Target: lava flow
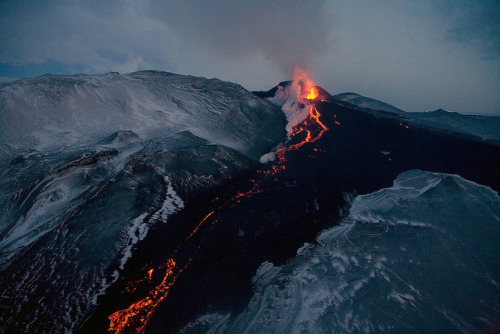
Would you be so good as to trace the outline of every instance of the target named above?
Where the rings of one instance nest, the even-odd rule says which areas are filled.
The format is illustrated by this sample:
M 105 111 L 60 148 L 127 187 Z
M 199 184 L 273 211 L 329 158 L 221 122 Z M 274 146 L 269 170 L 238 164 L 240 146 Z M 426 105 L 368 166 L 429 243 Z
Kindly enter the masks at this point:
M 298 114 L 303 113 L 307 116 L 297 124 L 292 126 L 288 134 L 288 141 L 300 141 L 289 145 L 281 145 L 276 151 L 277 162 L 272 165 L 270 169 L 258 173 L 264 177 L 259 181 L 251 180 L 251 185 L 249 190 L 245 192 L 239 192 L 232 198 L 219 204 L 216 208 L 201 219 L 194 229 L 177 247 L 172 254 L 160 268 L 147 270 L 145 277 L 142 281 L 151 282 L 153 277 L 153 273 L 164 271 L 164 277 L 160 283 L 150 291 L 147 296 L 132 304 L 126 309 L 120 310 L 107 317 L 110 321 L 109 332 L 120 333 L 130 332 L 143 333 L 155 309 L 167 296 L 171 287 L 180 275 L 190 264 L 195 254 L 181 264 L 182 260 L 175 258 L 190 239 L 194 237 L 208 221 L 212 227 L 218 220 L 220 211 L 225 208 L 233 206 L 240 202 L 242 198 L 247 198 L 263 192 L 262 185 L 268 178 L 286 169 L 285 162 L 285 155 L 287 151 L 297 150 L 305 144 L 313 143 L 321 138 L 324 133 L 329 130 L 320 120 L 321 115 L 315 105 L 319 98 L 318 91 L 315 85 L 308 78 L 304 71 L 296 70 L 290 91 L 296 96 L 289 96 Z M 199 242 L 197 249 L 202 246 Z
M 289 135 L 292 137 L 304 132 L 306 134 L 303 140 L 295 144 L 288 146 L 281 147 L 277 150 L 276 155 L 278 158 L 278 163 L 282 165 L 285 161 L 285 152 L 299 149 L 301 147 L 305 144 L 314 142 L 321 138 L 324 133 L 329 130 L 320 120 L 320 113 L 314 105 L 309 105 L 309 117 L 303 123 L 298 126 L 294 127 L 293 132 Z M 314 125 L 316 126 L 315 132 L 313 134 L 313 130 L 307 129 Z
M 302 122 L 292 127 L 292 128 L 288 135 L 290 139 L 294 138 L 301 133 L 305 133 L 305 138 L 295 144 L 287 146 L 283 146 L 276 151 L 276 155 L 278 159 L 278 165 L 284 167 L 283 164 L 285 161 L 285 153 L 288 151 L 297 150 L 305 144 L 314 142 L 321 138 L 324 133 L 329 130 L 320 120 L 320 114 L 314 103 L 319 99 L 319 97 L 317 88 L 309 78 L 306 72 L 300 69 L 296 68 L 294 72 L 294 79 L 291 85 L 291 90 L 296 92 L 296 100 L 295 109 L 299 109 L 308 108 L 308 115 Z M 276 171 L 283 168 L 276 169 L 273 165 L 273 170 Z M 301 102 L 305 105 L 301 108 Z M 300 111 L 296 111 L 296 114 L 300 114 Z

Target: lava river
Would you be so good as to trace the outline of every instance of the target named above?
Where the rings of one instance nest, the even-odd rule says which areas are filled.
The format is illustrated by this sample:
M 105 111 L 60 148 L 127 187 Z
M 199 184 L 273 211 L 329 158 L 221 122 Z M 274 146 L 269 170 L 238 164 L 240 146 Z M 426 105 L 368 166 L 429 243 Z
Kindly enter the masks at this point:
M 239 192 L 232 198 L 223 200 L 218 198 L 213 199 L 213 204 L 216 208 L 203 217 L 189 234 L 175 249 L 162 265 L 156 268 L 144 267 L 142 270 L 144 278 L 130 282 L 123 293 L 134 296 L 140 295 L 138 286 L 142 284 L 150 286 L 152 281 L 160 281 L 145 296 L 134 302 L 129 307 L 117 311 L 109 316 L 109 332 L 116 333 L 143 333 L 147 325 L 158 306 L 169 295 L 169 291 L 179 277 L 189 266 L 210 231 L 211 226 L 217 223 L 221 212 L 227 207 L 233 207 L 239 203 L 245 198 L 267 191 L 265 184 L 278 173 L 286 168 L 286 152 L 300 149 L 303 145 L 312 144 L 321 138 L 324 133 L 330 129 L 321 122 L 321 115 L 315 105 L 318 96 L 314 86 L 310 86 L 306 97 L 300 102 L 304 104 L 301 108 L 307 108 L 309 112 L 308 117 L 301 123 L 295 126 L 289 134 L 287 142 L 276 150 L 276 161 L 269 167 L 257 171 L 258 178 L 250 180 L 250 190 Z

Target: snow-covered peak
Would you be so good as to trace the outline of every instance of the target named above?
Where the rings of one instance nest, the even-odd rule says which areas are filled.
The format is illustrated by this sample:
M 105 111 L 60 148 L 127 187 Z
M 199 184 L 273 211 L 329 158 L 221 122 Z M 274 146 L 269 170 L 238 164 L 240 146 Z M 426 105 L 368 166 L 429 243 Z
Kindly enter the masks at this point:
M 282 128 L 283 116 L 277 107 L 249 92 L 239 85 L 218 80 L 153 71 L 142 71 L 124 75 L 110 73 L 98 75 L 73 75 L 69 76 L 47 75 L 31 79 L 24 79 L 2 84 L 0 90 L 0 144 L 7 144 L 14 148 L 34 148 L 39 150 L 78 144 L 100 140 L 120 130 L 132 131 L 145 140 L 159 135 L 188 131 L 211 142 L 230 147 L 254 158 L 266 152 L 257 152 L 276 140 L 280 134 L 275 130 Z

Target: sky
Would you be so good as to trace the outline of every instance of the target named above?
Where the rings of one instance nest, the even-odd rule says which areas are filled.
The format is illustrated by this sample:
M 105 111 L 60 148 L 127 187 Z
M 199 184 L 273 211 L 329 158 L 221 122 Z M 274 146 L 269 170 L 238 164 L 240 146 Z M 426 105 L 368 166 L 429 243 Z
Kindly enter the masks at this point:
M 309 0 L 245 1 L 223 0 L 202 1 L 128 0 L 105 1 L 97 0 L 40 1 L 34 0 L 0 0 L 0 82 L 12 78 L 27 78 L 47 74 L 103 73 L 113 71 L 124 73 L 150 69 L 219 79 L 237 83 L 250 90 L 267 90 L 284 80 L 289 80 L 296 65 L 308 71 L 315 82 L 332 94 L 353 92 L 380 100 L 407 111 L 423 111 L 441 108 L 467 114 L 500 114 L 500 1 L 430 0 L 369 1 Z

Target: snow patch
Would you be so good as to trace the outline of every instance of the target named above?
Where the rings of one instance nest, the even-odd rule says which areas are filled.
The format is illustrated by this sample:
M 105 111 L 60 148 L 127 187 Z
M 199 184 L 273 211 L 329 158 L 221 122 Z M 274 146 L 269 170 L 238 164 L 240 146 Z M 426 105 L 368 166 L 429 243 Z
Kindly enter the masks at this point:
M 105 278 L 102 279 L 100 292 L 93 297 L 93 300 L 96 301 L 98 296 L 104 293 L 106 289 L 118 280 L 120 271 L 124 269 L 127 262 L 132 256 L 133 247 L 140 241 L 146 237 L 150 227 L 155 222 L 159 221 L 166 223 L 169 216 L 184 207 L 184 203 L 173 188 L 169 177 L 165 175 L 164 181 L 167 188 L 165 199 L 159 209 L 151 215 L 147 212 L 140 215 L 136 218 L 132 220 L 131 224 L 125 232 L 126 237 L 124 242 L 125 246 L 122 250 L 119 262 L 119 270 L 114 270 L 109 281 Z
M 132 250 L 136 243 L 145 238 L 151 224 L 159 220 L 163 222 L 167 221 L 168 216 L 185 207 L 181 198 L 177 194 L 171 184 L 170 179 L 167 175 L 164 179 L 167 189 L 165 199 L 159 209 L 148 218 L 149 214 L 147 213 L 143 213 L 132 221 L 132 223 L 126 232 L 125 247 L 122 251 L 122 256 L 120 260 L 120 270 L 123 270 L 126 263 L 132 255 Z

